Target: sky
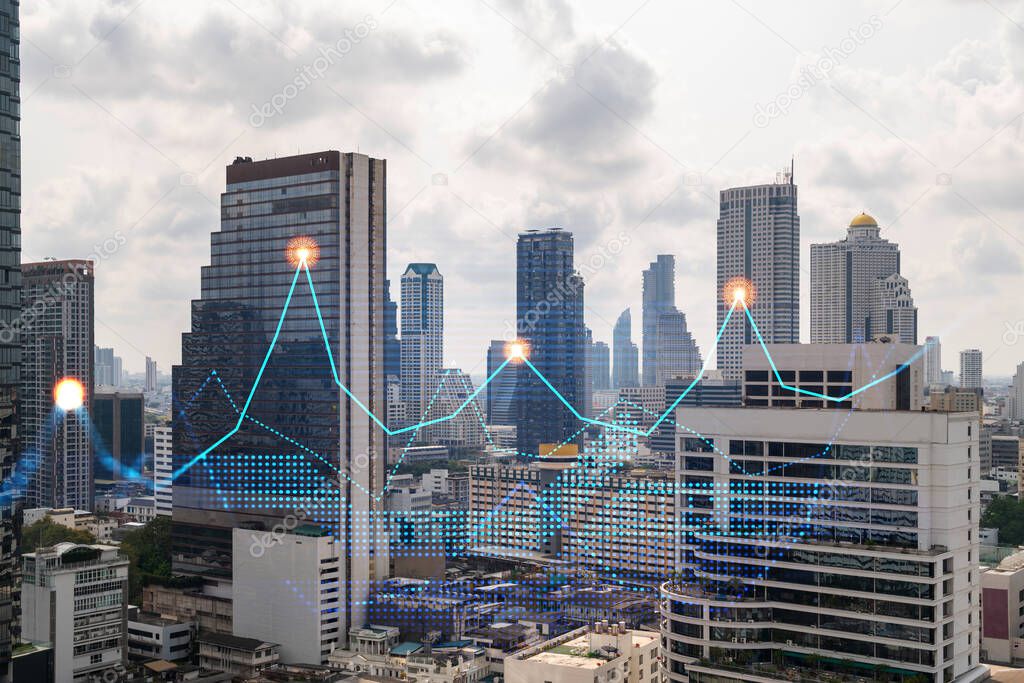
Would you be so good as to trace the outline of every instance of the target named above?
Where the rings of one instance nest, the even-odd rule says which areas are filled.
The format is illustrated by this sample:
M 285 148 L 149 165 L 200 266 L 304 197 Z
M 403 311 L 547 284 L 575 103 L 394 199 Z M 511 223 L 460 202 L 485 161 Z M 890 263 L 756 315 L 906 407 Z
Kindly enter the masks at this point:
M 960 348 L 981 348 L 987 376 L 1008 376 L 1024 358 L 1024 304 L 1020 295 L 1024 233 L 1024 3 L 1001 0 L 730 1 L 396 0 L 335 2 L 316 0 L 41 0 L 22 4 L 23 259 L 96 258 L 96 342 L 117 349 L 129 371 L 141 371 L 147 354 L 165 371 L 180 358 L 180 340 L 218 222 L 225 167 L 237 155 L 260 159 L 325 149 L 357 151 L 388 160 L 388 272 L 395 282 L 408 262 L 435 262 L 446 281 L 446 364 L 480 376 L 489 339 L 506 338 L 515 325 L 515 235 L 526 228 L 558 226 L 574 233 L 577 263 L 586 265 L 586 320 L 596 339 L 611 342 L 611 328 L 622 309 L 633 308 L 634 341 L 639 341 L 641 271 L 661 252 L 676 255 L 678 304 L 705 354 L 715 333 L 715 238 L 718 191 L 731 186 L 768 182 L 793 159 L 801 215 L 802 340 L 808 340 L 809 243 L 841 239 L 851 218 L 863 210 L 878 218 L 883 236 L 902 245 L 902 267 L 919 310 L 919 336 L 940 335 L 945 368 L 956 370 Z

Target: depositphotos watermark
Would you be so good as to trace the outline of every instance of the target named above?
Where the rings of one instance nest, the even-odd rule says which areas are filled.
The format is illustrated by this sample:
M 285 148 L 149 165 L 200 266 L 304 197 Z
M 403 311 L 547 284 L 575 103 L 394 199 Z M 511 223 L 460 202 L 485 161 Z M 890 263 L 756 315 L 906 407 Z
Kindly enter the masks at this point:
M 297 76 L 261 105 L 253 104 L 248 123 L 257 128 L 262 126 L 270 119 L 282 113 L 289 103 L 316 81 L 323 78 L 329 69 L 333 66 L 379 26 L 375 16 L 368 15 L 353 27 L 344 29 L 344 35 L 332 45 L 318 47 L 319 55 L 309 63 L 296 68 Z
M 773 120 L 787 114 L 794 103 L 808 91 L 820 82 L 826 80 L 831 72 L 882 29 L 884 23 L 877 15 L 873 15 L 865 22 L 848 32 L 848 36 L 842 39 L 837 46 L 828 46 L 822 49 L 821 53 L 815 61 L 801 68 L 799 77 L 782 92 L 778 93 L 772 100 L 765 104 L 759 103 L 755 106 L 754 125 L 759 128 L 767 127 Z
M 42 294 L 37 296 L 29 308 L 23 308 L 17 317 L 9 323 L 0 320 L 0 343 L 7 344 L 11 343 L 21 335 L 31 329 L 39 317 L 65 297 L 71 294 L 76 286 L 82 282 L 93 270 L 96 262 L 108 259 L 127 243 L 127 236 L 119 230 L 101 243 L 95 244 L 91 253 L 81 259 L 85 263 L 79 263 L 69 267 L 59 280 L 47 288 Z

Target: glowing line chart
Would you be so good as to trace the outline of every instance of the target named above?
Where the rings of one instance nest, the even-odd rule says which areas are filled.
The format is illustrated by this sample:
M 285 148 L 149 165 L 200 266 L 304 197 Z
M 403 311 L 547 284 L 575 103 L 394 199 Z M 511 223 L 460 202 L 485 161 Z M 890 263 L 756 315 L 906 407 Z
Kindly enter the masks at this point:
M 842 396 L 836 397 L 788 385 L 784 382 L 750 310 L 741 294 L 734 298 L 715 337 L 712 349 L 700 370 L 678 397 L 662 412 L 649 428 L 645 429 L 585 416 L 578 411 L 525 355 L 510 355 L 450 414 L 392 430 L 376 415 L 341 381 L 307 260 L 300 259 L 293 276 L 273 336 L 245 401 L 240 409 L 232 403 L 238 415 L 238 420 L 230 430 L 175 471 L 171 479 L 176 479 L 239 431 L 248 418 L 248 410 L 276 346 L 300 277 L 304 273 L 335 383 L 347 397 L 389 436 L 412 432 L 455 418 L 493 381 L 500 375 L 513 360 L 521 361 L 569 411 L 581 422 L 644 437 L 650 436 L 673 412 L 704 376 L 726 329 L 738 307 L 742 308 L 777 381 L 782 387 L 790 391 L 837 403 L 843 402 L 902 372 L 921 356 L 923 348 L 895 369 Z

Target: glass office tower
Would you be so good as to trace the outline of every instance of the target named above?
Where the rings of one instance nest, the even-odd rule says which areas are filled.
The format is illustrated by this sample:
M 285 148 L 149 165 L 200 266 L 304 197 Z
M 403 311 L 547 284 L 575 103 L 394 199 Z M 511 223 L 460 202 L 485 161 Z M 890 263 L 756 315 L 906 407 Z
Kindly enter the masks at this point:
M 574 243 L 572 233 L 556 228 L 541 230 L 529 230 L 519 235 L 517 246 L 517 325 L 519 336 L 528 344 L 530 360 L 559 393 L 582 414 L 586 416 L 585 391 L 586 330 L 584 324 L 584 282 L 573 266 Z M 554 444 L 573 439 L 583 425 L 526 365 L 520 363 L 517 367 L 517 442 L 520 453 L 538 453 L 539 444 Z
M 338 635 L 343 642 L 350 624 L 361 624 L 370 586 L 388 570 L 387 547 L 375 519 L 383 483 L 384 433 L 336 383 L 306 275 L 297 258 L 297 248 L 308 249 L 308 266 L 339 379 L 373 414 L 384 415 L 384 383 L 386 162 L 358 154 L 330 151 L 255 162 L 239 156 L 227 169 L 227 185 L 221 201 L 221 230 L 212 235 L 211 264 L 202 269 L 201 298 L 192 302 L 191 331 L 182 336 L 182 364 L 172 369 L 176 419 L 174 424 L 173 557 L 175 572 L 205 577 L 212 586 L 231 580 L 232 527 L 269 530 L 286 519 L 323 525 L 340 539 L 343 574 L 339 586 L 345 593 L 348 613 L 340 616 Z
M 10 662 L 14 616 L 14 569 L 16 558 L 18 523 L 11 482 L 17 452 L 17 400 L 20 346 L 15 324 L 20 312 L 20 197 L 21 193 L 19 11 L 19 0 L 0 0 L 0 481 L 4 482 L 0 491 L 0 681 L 10 680 Z

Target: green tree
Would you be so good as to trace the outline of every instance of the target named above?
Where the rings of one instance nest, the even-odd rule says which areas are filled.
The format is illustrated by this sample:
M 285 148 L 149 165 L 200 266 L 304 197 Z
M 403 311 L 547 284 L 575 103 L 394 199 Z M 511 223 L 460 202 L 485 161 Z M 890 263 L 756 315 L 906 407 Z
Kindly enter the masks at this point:
M 990 503 L 982 516 L 981 527 L 997 528 L 999 533 L 999 545 L 1012 546 L 1024 544 L 1024 503 L 1007 496 L 997 496 Z
M 165 516 L 159 516 L 141 528 L 127 534 L 121 544 L 121 550 L 130 559 L 129 576 L 129 596 L 131 601 L 137 601 L 141 598 L 142 588 L 153 580 L 165 580 L 171 578 L 171 545 L 170 540 L 171 519 Z
M 23 528 L 20 549 L 22 553 L 31 553 L 38 549 L 48 547 L 63 542 L 70 542 L 86 544 L 96 543 L 96 539 L 89 531 L 73 529 L 56 523 L 48 517 L 44 518 L 28 526 Z

